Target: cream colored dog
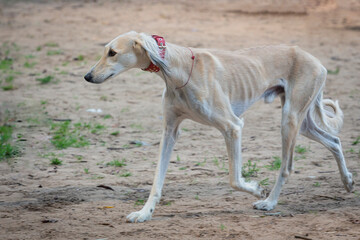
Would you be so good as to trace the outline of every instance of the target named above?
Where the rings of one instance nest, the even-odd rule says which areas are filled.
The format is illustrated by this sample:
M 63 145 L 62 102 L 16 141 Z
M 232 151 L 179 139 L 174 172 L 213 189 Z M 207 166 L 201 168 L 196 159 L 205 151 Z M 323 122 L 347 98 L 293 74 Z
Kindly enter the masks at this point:
M 229 51 L 187 48 L 167 43 L 165 57 L 161 58 L 158 44 L 152 37 L 142 33 L 130 32 L 119 36 L 105 46 L 104 55 L 85 77 L 87 81 L 94 83 L 101 83 L 110 78 L 131 68 L 145 69 L 152 63 L 159 67 L 161 71 L 155 73 L 165 81 L 166 86 L 163 96 L 163 110 L 164 130 L 160 147 L 160 155 L 151 192 L 146 204 L 140 211 L 131 213 L 127 218 L 130 222 L 141 222 L 151 219 L 156 203 L 160 200 L 162 189 L 172 150 L 178 136 L 179 126 L 184 119 L 189 119 L 217 128 L 224 136 L 229 157 L 229 164 L 230 184 L 234 189 L 247 192 L 259 198 L 265 197 L 263 189 L 254 181 L 248 182 L 242 177 L 241 136 L 244 124 L 243 119 L 238 117 L 255 102 L 263 98 L 266 103 L 272 102 L 277 95 L 281 98 L 282 110 L 281 130 L 282 140 L 282 161 L 279 176 L 270 194 L 266 199 L 255 202 L 254 208 L 264 210 L 271 210 L 276 206 L 281 189 L 293 168 L 293 153 L 298 132 L 311 139 L 323 144 L 334 156 L 338 165 L 342 181 L 347 191 L 351 191 L 354 184 L 351 173 L 347 169 L 341 146 L 340 140 L 336 135 L 343 123 L 343 115 L 338 103 L 331 100 L 321 98 L 326 79 L 327 71 L 315 57 L 295 46 L 271 46 L 252 48 L 231 52 Z M 325 110 L 324 105 L 331 107 L 333 111 Z M 190 58 L 194 55 L 195 59 Z

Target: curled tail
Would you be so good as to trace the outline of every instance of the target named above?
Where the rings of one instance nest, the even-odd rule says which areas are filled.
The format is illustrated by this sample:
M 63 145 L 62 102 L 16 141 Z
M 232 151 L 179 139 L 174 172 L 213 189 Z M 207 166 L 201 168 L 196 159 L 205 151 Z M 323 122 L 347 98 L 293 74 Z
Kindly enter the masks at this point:
M 344 115 L 340 107 L 339 108 L 338 100 L 334 101 L 330 99 L 323 99 L 322 96 L 322 91 L 318 96 L 316 101 L 315 104 L 315 109 L 314 113 L 316 114 L 315 118 L 320 126 L 320 127 L 329 132 L 332 134 L 337 135 L 342 127 Z M 326 106 L 333 108 L 333 112 L 323 107 Z

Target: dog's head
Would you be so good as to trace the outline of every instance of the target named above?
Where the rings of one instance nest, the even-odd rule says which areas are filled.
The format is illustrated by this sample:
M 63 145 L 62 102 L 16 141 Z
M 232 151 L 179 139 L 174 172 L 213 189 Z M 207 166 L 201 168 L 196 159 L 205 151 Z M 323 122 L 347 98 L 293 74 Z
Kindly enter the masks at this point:
M 84 77 L 86 81 L 93 83 L 101 83 L 110 78 L 132 68 L 146 68 L 151 62 L 163 68 L 166 67 L 165 61 L 160 57 L 157 44 L 150 36 L 142 33 L 137 33 L 132 31 L 128 33 L 118 36 L 105 46 L 104 54 L 101 58 Z

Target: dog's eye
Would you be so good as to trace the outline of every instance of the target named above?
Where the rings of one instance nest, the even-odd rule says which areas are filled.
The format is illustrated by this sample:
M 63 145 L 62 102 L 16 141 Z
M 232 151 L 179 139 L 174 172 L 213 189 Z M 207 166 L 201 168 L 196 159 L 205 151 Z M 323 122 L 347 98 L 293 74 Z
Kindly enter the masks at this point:
M 109 55 L 111 57 L 116 55 L 118 53 L 116 52 L 112 49 L 110 49 L 108 53 L 108 57 Z

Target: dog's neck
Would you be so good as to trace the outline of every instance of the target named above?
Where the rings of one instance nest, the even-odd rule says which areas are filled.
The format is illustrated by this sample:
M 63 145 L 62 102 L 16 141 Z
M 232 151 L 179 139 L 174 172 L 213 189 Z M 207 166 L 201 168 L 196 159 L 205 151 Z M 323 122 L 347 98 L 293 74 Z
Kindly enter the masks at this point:
M 194 59 L 191 58 L 194 56 L 192 51 L 188 48 L 169 43 L 167 45 L 165 59 L 169 68 L 167 72 L 162 71 L 156 72 L 165 82 L 168 90 L 177 91 L 186 88 L 189 78 L 189 76 L 192 70 L 192 66 Z

